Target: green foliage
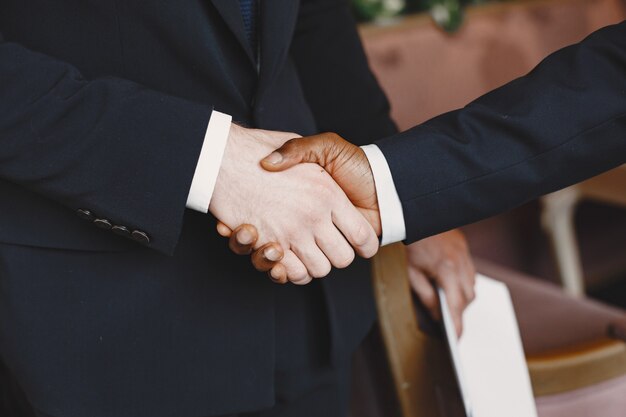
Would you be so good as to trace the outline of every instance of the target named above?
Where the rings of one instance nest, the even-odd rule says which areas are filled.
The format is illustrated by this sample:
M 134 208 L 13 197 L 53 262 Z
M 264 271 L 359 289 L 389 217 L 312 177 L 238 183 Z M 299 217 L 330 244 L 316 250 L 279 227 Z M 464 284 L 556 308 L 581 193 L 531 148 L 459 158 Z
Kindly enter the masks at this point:
M 405 11 L 406 0 L 352 0 L 354 11 L 359 19 L 366 21 L 385 19 L 392 18 L 401 14 Z
M 459 28 L 463 21 L 463 8 L 469 4 L 480 4 L 495 0 L 351 0 L 355 14 L 360 21 L 385 21 L 401 15 L 420 12 L 429 12 L 435 22 L 444 30 L 448 32 L 454 32 Z

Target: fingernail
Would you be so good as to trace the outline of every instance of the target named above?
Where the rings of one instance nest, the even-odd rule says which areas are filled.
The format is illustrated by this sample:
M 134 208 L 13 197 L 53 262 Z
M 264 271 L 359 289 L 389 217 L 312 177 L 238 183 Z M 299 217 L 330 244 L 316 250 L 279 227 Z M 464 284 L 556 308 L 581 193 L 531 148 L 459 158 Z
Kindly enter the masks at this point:
M 239 231 L 237 235 L 237 241 L 241 244 L 246 245 L 251 243 L 253 238 L 252 234 L 248 231 L 248 230 L 244 229 L 240 231 Z
M 281 283 L 281 279 L 279 277 L 275 277 L 274 274 L 273 270 L 272 270 L 268 272 L 268 274 L 271 280 L 276 283 Z
M 277 152 L 274 152 L 269 155 L 269 156 L 265 158 L 265 161 L 273 165 L 275 165 L 279 163 L 283 160 L 283 158 L 281 154 Z
M 279 258 L 279 251 L 272 247 L 270 247 L 264 251 L 264 255 L 267 260 L 273 261 L 277 261 Z

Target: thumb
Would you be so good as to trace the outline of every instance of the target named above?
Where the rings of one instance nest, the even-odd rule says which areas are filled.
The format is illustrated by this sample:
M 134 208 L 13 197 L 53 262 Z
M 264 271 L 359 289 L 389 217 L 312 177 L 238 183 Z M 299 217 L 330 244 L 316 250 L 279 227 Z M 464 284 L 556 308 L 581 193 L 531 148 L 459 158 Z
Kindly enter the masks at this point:
M 262 160 L 261 164 L 264 169 L 268 171 L 282 171 L 301 163 L 315 163 L 324 167 L 335 159 L 340 153 L 343 146 L 339 146 L 347 142 L 339 136 L 333 133 L 324 133 L 308 137 L 292 139 L 286 142 L 278 149 Z

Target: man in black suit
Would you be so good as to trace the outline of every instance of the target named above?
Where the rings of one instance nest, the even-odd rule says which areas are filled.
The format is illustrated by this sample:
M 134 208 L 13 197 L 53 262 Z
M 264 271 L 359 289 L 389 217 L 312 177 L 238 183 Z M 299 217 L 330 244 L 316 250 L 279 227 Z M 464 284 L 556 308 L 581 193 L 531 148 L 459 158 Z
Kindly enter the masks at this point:
M 360 148 L 331 133 L 290 141 L 263 161 L 264 168 L 271 171 L 281 171 L 303 162 L 318 163 L 325 167 L 354 203 L 366 212 L 374 212 L 369 219 L 379 235 L 391 227 L 398 239 L 409 243 L 449 229 L 480 220 L 519 205 L 532 199 L 596 175 L 626 162 L 626 22 L 598 30 L 580 43 L 563 49 L 549 56 L 527 75 L 489 93 L 459 110 L 442 115 L 404 132 Z M 254 260 L 260 270 L 276 267 L 272 262 L 260 263 Z
M 0 0 L 0 354 L 40 417 L 183 417 L 220 415 L 268 410 L 264 415 L 346 415 L 350 355 L 375 319 L 367 263 L 361 262 L 305 287 L 275 286 L 223 247 L 208 211 L 232 227 L 246 220 L 258 225 L 267 241 L 276 240 L 288 248 L 285 272 L 301 283 L 326 274 L 332 266 L 346 266 L 354 256 L 351 244 L 363 256 L 372 256 L 378 245 L 374 231 L 331 178 L 312 165 L 280 177 L 259 168 L 258 161 L 297 132 L 304 135 L 332 129 L 363 143 L 395 133 L 385 97 L 368 68 L 346 1 L 337 0 L 245 0 L 125 1 L 67 0 Z M 247 129 L 230 123 L 231 117 L 242 124 L 268 130 Z

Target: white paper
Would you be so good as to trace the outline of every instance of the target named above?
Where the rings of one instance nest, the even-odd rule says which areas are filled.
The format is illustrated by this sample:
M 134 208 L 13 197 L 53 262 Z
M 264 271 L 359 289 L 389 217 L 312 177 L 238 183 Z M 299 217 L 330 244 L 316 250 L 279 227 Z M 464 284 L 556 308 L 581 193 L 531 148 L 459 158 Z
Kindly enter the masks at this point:
M 537 417 L 537 412 L 516 318 L 509 292 L 505 284 L 477 274 L 476 287 L 476 298 L 463 314 L 463 334 L 458 341 L 443 291 L 439 289 L 444 323 L 453 363 L 468 417 Z

